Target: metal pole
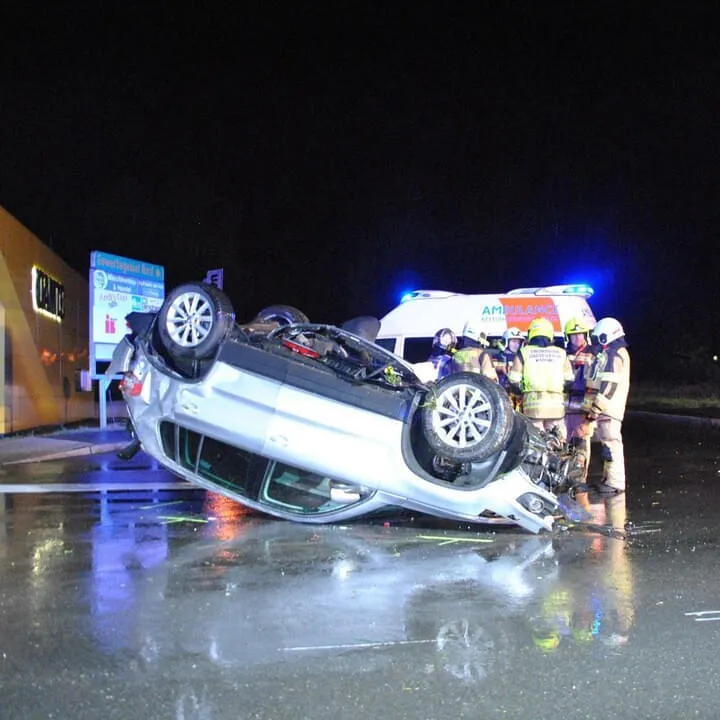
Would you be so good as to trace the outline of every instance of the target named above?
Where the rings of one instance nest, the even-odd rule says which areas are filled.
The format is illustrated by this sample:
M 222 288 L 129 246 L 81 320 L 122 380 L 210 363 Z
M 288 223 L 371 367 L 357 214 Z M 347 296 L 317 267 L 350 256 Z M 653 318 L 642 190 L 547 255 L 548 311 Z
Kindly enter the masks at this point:
M 99 421 L 101 430 L 107 428 L 107 392 L 110 382 L 107 377 L 101 376 L 99 379 L 99 386 L 98 390 L 99 394 Z

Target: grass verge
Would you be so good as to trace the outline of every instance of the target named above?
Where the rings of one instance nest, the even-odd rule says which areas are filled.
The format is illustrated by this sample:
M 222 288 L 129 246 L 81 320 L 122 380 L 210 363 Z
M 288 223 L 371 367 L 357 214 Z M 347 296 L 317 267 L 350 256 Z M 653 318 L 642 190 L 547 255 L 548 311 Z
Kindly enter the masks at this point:
M 647 383 L 635 383 L 631 385 L 628 401 L 628 409 L 720 418 L 720 388 L 717 383 L 705 383 L 661 386 L 657 384 Z

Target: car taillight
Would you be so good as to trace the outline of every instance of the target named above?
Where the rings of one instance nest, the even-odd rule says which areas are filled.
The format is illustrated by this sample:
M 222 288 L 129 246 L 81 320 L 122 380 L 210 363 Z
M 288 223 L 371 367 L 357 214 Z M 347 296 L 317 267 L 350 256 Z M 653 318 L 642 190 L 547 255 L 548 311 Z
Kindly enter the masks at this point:
M 320 354 L 318 352 L 299 343 L 287 339 L 283 341 L 283 345 L 294 352 L 306 357 L 316 359 L 320 357 Z
M 135 397 L 139 396 L 142 390 L 143 384 L 133 373 L 126 373 L 120 383 L 120 390 L 131 397 Z

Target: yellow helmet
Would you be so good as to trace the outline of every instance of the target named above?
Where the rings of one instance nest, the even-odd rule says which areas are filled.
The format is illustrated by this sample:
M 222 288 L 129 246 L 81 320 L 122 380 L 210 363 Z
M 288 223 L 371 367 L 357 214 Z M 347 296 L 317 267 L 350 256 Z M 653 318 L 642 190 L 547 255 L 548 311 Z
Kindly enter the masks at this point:
M 533 642 L 535 646 L 545 653 L 551 653 L 557 650 L 561 641 L 561 636 L 559 630 L 546 629 L 542 631 L 537 631 L 533 633 Z
M 584 643 L 591 642 L 595 639 L 591 627 L 573 627 L 571 630 L 571 635 L 572 639 L 578 643 Z
M 564 327 L 564 333 L 566 342 L 568 341 L 569 335 L 579 333 L 585 334 L 587 338 L 592 329 L 588 323 L 585 320 L 574 317 L 567 321 Z
M 542 317 L 538 317 L 531 322 L 528 331 L 528 341 L 529 341 L 536 337 L 544 337 L 551 341 L 554 339 L 554 331 L 552 323 L 547 319 Z

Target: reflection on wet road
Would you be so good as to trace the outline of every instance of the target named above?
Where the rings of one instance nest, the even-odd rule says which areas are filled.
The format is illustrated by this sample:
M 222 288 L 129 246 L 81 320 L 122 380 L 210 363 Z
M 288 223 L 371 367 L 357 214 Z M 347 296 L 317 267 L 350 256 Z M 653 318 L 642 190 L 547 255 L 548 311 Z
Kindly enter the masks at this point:
M 587 524 L 565 525 L 551 535 L 530 536 L 510 527 L 480 527 L 403 514 L 339 526 L 306 526 L 265 519 L 218 495 L 191 490 L 165 490 L 153 480 L 145 490 L 0 495 L 0 676 L 2 680 L 0 717 L 286 718 L 391 717 L 424 718 L 531 717 L 716 718 L 719 588 L 713 572 L 717 547 L 717 436 L 689 431 L 668 439 L 658 427 L 637 427 L 643 450 L 627 459 L 635 479 L 628 496 L 584 498 L 593 519 Z M 53 476 L 48 462 L 42 483 L 93 470 L 69 463 Z M 104 469 L 106 482 L 119 482 L 111 468 Z
M 0 469 L 0 488 L 6 493 L 79 492 L 126 490 L 141 490 L 154 489 L 159 490 L 184 489 L 189 486 L 186 482 L 159 468 L 156 461 L 141 453 L 130 461 L 119 460 L 114 454 L 99 455 L 70 459 L 31 463 Z

